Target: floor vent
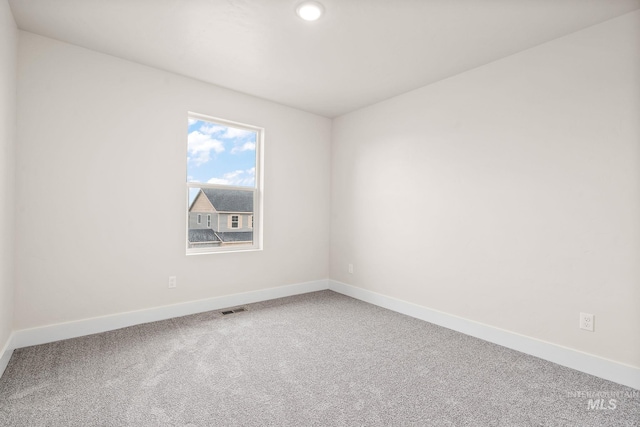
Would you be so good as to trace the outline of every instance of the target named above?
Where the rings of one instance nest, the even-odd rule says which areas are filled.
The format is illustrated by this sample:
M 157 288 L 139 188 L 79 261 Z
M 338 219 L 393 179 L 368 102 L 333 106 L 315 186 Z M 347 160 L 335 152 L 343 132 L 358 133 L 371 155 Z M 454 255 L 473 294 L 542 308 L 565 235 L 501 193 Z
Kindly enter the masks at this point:
M 234 309 L 221 311 L 221 314 L 224 315 L 228 315 L 241 312 L 245 312 L 247 310 L 244 308 L 238 308 Z

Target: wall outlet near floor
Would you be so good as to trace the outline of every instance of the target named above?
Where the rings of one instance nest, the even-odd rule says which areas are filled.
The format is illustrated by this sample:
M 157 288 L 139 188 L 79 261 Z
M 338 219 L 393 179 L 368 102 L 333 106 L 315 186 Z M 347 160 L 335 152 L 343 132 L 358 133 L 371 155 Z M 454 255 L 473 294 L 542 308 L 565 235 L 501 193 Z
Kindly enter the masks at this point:
M 353 264 L 348 264 L 348 272 L 349 274 L 353 274 L 354 271 Z
M 585 313 L 580 313 L 579 323 L 579 327 L 582 329 L 594 332 L 594 323 L 595 317 L 593 314 Z
M 170 275 L 169 280 L 168 288 L 176 288 L 177 284 L 177 280 L 176 276 L 171 276 Z

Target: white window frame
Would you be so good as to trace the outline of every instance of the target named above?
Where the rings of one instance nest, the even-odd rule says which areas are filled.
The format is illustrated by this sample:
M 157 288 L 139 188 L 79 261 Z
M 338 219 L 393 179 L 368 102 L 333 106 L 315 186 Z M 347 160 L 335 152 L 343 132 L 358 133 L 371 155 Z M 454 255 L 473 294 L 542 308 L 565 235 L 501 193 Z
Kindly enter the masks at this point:
M 211 228 L 211 214 L 207 214 L 207 228 Z
M 202 222 L 202 218 L 200 213 L 198 213 L 197 216 L 197 224 L 201 224 Z
M 255 150 L 256 156 L 255 187 L 250 187 L 230 186 L 186 181 L 186 213 L 187 221 L 185 242 L 187 255 L 235 252 L 255 251 L 262 250 L 263 246 L 263 192 L 264 136 L 265 132 L 264 128 L 254 126 L 193 112 L 187 112 L 188 119 L 201 120 L 221 125 L 249 131 L 256 133 L 256 145 Z M 216 188 L 249 191 L 253 192 L 253 244 L 233 244 L 224 246 L 201 248 L 188 248 L 189 216 L 189 188 Z M 184 157 L 186 163 L 187 155 L 186 133 L 185 135 L 185 150 Z M 220 223 L 218 214 L 218 224 Z

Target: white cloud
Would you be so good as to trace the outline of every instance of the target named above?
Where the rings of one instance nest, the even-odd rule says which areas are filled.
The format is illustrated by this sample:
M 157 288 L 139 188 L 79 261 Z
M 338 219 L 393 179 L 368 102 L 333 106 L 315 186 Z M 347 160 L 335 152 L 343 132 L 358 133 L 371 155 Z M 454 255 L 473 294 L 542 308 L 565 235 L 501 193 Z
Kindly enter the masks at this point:
M 235 128 L 226 128 L 226 130 L 223 136 L 225 138 L 241 138 L 254 134 L 254 132 Z
M 249 186 L 255 186 L 255 167 L 245 170 L 238 170 L 231 172 L 225 173 L 220 179 L 219 177 L 210 179 L 207 183 L 222 185 Z
M 228 139 L 243 138 L 255 134 L 255 132 L 225 126 L 207 122 L 201 122 L 202 124 L 198 129 L 201 133 L 209 135 L 215 135 L 221 138 Z M 198 120 L 189 119 L 189 123 L 190 125 L 196 122 Z
M 188 121 L 188 125 L 190 126 L 196 123 L 198 121 L 195 119 L 190 119 L 189 117 Z
M 222 178 L 211 178 L 211 179 L 207 181 L 207 182 L 211 184 L 224 185 L 231 185 L 228 179 Z
M 219 134 L 224 132 L 227 128 L 223 126 L 218 125 L 211 123 L 207 123 L 202 125 L 201 125 L 199 129 L 202 133 L 209 135 Z M 219 136 L 224 137 L 225 137 L 224 134 Z
M 246 142 L 241 146 L 234 147 L 231 151 L 231 154 L 235 154 L 239 152 L 250 151 L 255 150 L 255 143 L 253 142 Z
M 211 157 L 211 151 L 218 153 L 225 151 L 224 145 L 221 141 L 214 139 L 209 135 L 204 134 L 198 131 L 194 131 L 188 134 L 188 145 L 189 159 L 195 162 L 197 166 L 205 163 L 209 161 Z

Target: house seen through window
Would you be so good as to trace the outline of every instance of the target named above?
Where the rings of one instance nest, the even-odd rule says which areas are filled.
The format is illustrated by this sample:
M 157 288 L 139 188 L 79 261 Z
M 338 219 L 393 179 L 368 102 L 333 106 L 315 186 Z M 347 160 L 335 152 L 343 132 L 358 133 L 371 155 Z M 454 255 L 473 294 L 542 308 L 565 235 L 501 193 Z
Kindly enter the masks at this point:
M 187 253 L 198 253 L 253 249 L 259 249 L 261 245 L 259 231 L 260 219 L 260 157 L 263 131 L 259 128 L 204 116 L 189 112 L 188 119 L 187 150 Z

